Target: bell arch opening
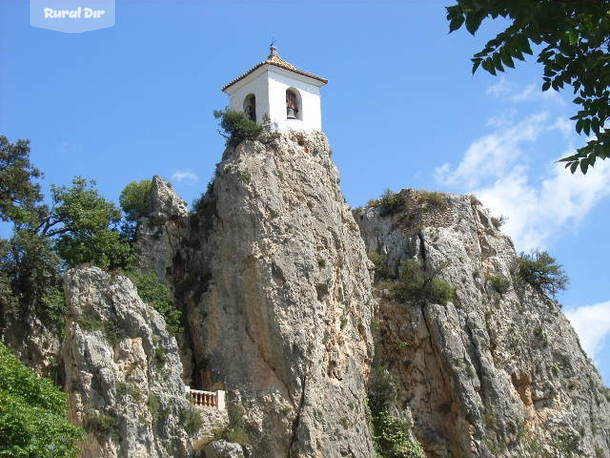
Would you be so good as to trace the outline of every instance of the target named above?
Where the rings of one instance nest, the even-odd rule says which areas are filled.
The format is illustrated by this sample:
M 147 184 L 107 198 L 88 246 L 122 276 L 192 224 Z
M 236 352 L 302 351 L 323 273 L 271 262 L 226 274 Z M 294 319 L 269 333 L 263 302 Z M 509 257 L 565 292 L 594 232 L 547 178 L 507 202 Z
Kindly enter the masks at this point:
M 256 99 L 254 94 L 248 94 L 245 98 L 243 104 L 243 110 L 247 117 L 252 121 L 256 122 Z
M 301 97 L 299 91 L 294 88 L 290 88 L 286 90 L 286 105 L 287 119 L 303 119 L 303 114 Z

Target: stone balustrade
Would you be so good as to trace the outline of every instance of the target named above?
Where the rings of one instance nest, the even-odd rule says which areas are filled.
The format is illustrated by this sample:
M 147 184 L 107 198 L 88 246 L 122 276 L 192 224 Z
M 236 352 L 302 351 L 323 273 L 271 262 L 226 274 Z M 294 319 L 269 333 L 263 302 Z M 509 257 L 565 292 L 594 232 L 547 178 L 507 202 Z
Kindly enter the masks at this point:
M 186 385 L 185 389 L 188 397 L 192 404 L 202 407 L 211 407 L 219 410 L 223 410 L 226 408 L 225 401 L 225 390 L 209 391 L 199 390 L 193 389 Z

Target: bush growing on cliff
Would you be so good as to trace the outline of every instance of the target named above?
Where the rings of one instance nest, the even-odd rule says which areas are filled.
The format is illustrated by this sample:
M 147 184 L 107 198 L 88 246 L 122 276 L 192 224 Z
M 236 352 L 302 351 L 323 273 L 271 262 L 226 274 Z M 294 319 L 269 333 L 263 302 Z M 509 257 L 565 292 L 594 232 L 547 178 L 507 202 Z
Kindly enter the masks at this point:
M 487 280 L 493 289 L 500 294 L 505 294 L 510 288 L 510 280 L 502 275 L 491 274 L 487 274 L 486 277 Z
M 257 138 L 263 131 L 263 127 L 255 122 L 248 118 L 244 112 L 226 109 L 222 110 L 214 110 L 214 117 L 220 120 L 221 135 L 226 138 L 226 144 L 229 146 L 235 146 L 244 140 L 248 139 L 252 140 Z
M 373 429 L 373 439 L 377 458 L 425 458 L 425 454 L 423 448 L 417 439 L 413 437 L 409 432 L 409 425 L 403 420 L 390 414 L 388 410 L 385 409 L 378 412 L 371 411 L 371 421 Z
M 395 193 L 390 189 L 386 189 L 382 195 L 377 202 L 381 210 L 382 215 L 386 215 L 391 214 L 399 210 L 403 203 L 404 203 L 402 198 L 399 193 Z
M 436 272 L 426 272 L 420 262 L 414 259 L 411 259 L 401 264 L 400 277 L 394 288 L 394 292 L 396 299 L 404 302 L 409 301 L 422 301 L 444 305 L 448 302 L 455 299 L 455 291 L 445 280 L 438 278 Z
M 68 422 L 66 396 L 51 381 L 37 376 L 20 362 L 4 344 L 0 342 L 0 456 L 21 457 L 77 457 L 78 451 L 75 442 L 84 438 L 82 430 Z
M 182 329 L 182 313 L 174 306 L 172 294 L 168 287 L 160 280 L 154 272 L 145 272 L 134 270 L 130 270 L 123 273 L 132 281 L 141 299 L 162 315 L 166 322 L 168 330 L 175 334 L 179 333 Z
M 419 191 L 421 200 L 427 205 L 432 208 L 436 208 L 437 209 L 442 210 L 447 209 L 448 203 L 447 195 L 439 192 Z
M 561 290 L 566 289 L 569 281 L 568 277 L 563 268 L 556 260 L 545 251 L 535 251 L 529 254 L 522 252 L 517 259 L 515 270 L 520 279 L 542 292 L 553 297 Z
M 367 251 L 367 255 L 369 259 L 374 265 L 375 276 L 378 278 L 383 278 L 387 277 L 387 272 L 385 264 L 386 264 L 386 257 L 376 251 Z
M 410 433 L 411 427 L 406 421 L 395 416 L 390 413 L 392 404 L 396 398 L 396 390 L 390 374 L 380 361 L 379 356 L 375 355 L 368 388 L 369 395 L 367 400 L 370 416 L 370 425 L 377 458 L 423 458 L 425 455 L 420 443 Z

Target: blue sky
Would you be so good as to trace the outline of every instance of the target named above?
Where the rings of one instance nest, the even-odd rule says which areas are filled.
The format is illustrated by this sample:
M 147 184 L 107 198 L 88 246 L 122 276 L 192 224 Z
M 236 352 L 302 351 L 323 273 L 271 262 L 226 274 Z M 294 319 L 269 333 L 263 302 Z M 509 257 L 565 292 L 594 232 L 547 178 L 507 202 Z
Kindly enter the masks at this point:
M 560 297 L 586 348 L 610 384 L 610 295 L 606 230 L 610 220 L 610 164 L 601 164 L 586 178 L 568 175 L 553 162 L 584 142 L 574 134 L 569 118 L 575 111 L 569 93 L 539 93 L 541 68 L 532 60 L 503 76 L 471 75 L 469 58 L 502 23 L 485 25 L 477 38 L 462 31 L 449 35 L 443 8 L 449 1 L 420 0 L 404 1 L 171 1 L 117 0 L 115 27 L 79 34 L 66 34 L 30 27 L 27 0 L 1 0 L 0 11 L 0 132 L 11 139 L 30 138 L 33 162 L 45 172 L 45 183 L 67 184 L 75 174 L 95 179 L 104 195 L 115 201 L 126 183 L 159 174 L 171 180 L 183 198 L 190 203 L 204 191 L 224 147 L 211 111 L 227 104 L 221 86 L 267 56 L 270 39 L 274 36 L 281 55 L 292 64 L 330 79 L 322 90 L 323 124 L 341 174 L 341 186 L 350 205 L 360 206 L 389 188 L 396 190 L 408 187 L 459 193 L 475 192 L 494 213 L 509 218 L 504 229 L 513 236 L 518 250 L 546 248 L 565 266 L 572 283 Z

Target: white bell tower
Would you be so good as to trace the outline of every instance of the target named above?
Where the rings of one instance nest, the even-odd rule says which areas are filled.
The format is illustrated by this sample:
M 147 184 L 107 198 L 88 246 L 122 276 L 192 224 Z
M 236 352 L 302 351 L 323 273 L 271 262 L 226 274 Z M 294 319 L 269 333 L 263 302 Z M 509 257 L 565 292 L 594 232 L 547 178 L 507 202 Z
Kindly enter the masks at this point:
M 270 54 L 266 60 L 258 64 L 245 73 L 224 86 L 222 90 L 230 96 L 230 109 L 244 112 L 252 119 L 261 124 L 268 120 L 273 128 L 279 130 L 322 130 L 321 113 L 320 87 L 327 83 L 326 79 L 300 70 L 284 60 L 279 55 L 276 48 L 272 43 Z

